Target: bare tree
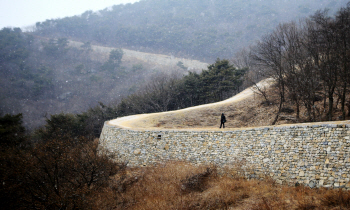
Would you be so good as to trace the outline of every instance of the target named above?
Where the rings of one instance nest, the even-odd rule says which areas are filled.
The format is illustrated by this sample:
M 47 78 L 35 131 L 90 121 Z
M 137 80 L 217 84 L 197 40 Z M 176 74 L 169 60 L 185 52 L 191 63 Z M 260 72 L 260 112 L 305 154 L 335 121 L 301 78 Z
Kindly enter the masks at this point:
M 258 85 L 259 81 L 263 80 L 261 79 L 267 79 L 260 73 L 263 72 L 264 72 L 253 66 L 249 70 L 244 76 L 245 86 L 250 87 L 253 92 L 264 97 L 266 105 L 267 104 L 270 104 L 270 102 L 268 98 L 267 88 L 266 87 L 262 87 Z
M 131 95 L 127 98 L 123 100 L 123 107 L 127 110 L 128 114 L 150 113 L 155 112 L 162 112 L 167 111 L 175 108 L 171 106 L 174 106 L 177 95 L 176 90 L 179 79 L 179 74 L 174 73 L 170 75 L 166 74 L 162 74 L 155 77 L 151 80 L 142 88 L 136 93 Z
M 334 109 L 334 97 L 338 94 L 338 99 L 336 105 L 341 102 L 342 119 L 345 119 L 345 104 L 350 108 L 350 101 L 346 103 L 346 97 L 349 90 L 348 85 L 350 81 L 349 60 L 350 62 L 350 2 L 346 7 L 339 10 L 335 18 L 327 17 L 327 10 L 317 12 L 308 19 L 303 20 L 298 24 L 294 22 L 279 25 L 272 33 L 262 38 L 252 49 L 250 53 L 250 65 L 255 71 L 250 70 L 249 76 L 254 79 L 254 75 L 258 72 L 265 77 L 270 77 L 275 79 L 279 93 L 279 108 L 275 118 L 272 124 L 275 124 L 281 111 L 286 93 L 296 105 L 297 114 L 298 121 L 300 117 L 300 106 L 305 106 L 307 112 L 308 120 L 313 121 L 320 117 L 318 108 L 316 107 L 315 102 L 320 99 L 319 94 L 324 94 L 324 108 L 328 106 L 327 119 L 332 121 Z M 237 59 L 235 59 L 236 65 L 244 65 L 244 51 L 239 53 Z M 322 87 L 324 91 L 320 91 Z
M 148 97 L 148 102 L 155 110 L 156 111 L 162 112 L 164 111 L 168 111 L 172 101 L 175 100 L 175 91 L 173 91 L 173 87 L 174 89 L 176 85 L 176 81 L 179 79 L 175 74 L 173 75 L 162 75 L 158 76 L 150 83 L 145 87 L 145 94 L 150 97 Z
M 304 68 L 303 55 L 304 55 L 302 47 L 301 48 L 300 32 L 295 22 L 290 23 L 285 25 L 283 29 L 286 36 L 286 45 L 285 62 L 284 66 L 286 71 L 286 85 L 288 88 L 291 99 L 295 102 L 297 111 L 296 117 L 298 121 L 300 117 L 300 107 L 302 99 L 302 94 L 301 94 L 303 83 L 300 77 Z
M 301 119 L 300 118 L 300 107 L 302 104 L 306 107 L 309 121 L 314 121 L 316 117 L 313 108 L 315 103 L 316 97 L 316 92 L 319 86 L 319 78 L 317 72 L 317 70 L 314 66 L 313 58 L 308 50 L 309 44 L 312 43 L 308 39 L 308 32 L 307 28 L 298 26 L 294 21 L 290 23 L 285 25 L 286 45 L 285 63 L 286 75 L 286 85 L 288 89 L 289 94 L 296 105 L 297 111 L 297 120 Z M 305 19 L 302 24 L 308 23 Z
M 319 70 L 319 74 L 324 86 L 324 88 L 328 98 L 328 108 L 327 119 L 332 120 L 333 113 L 334 99 L 334 95 L 337 84 L 338 86 L 340 73 L 339 66 L 339 60 L 336 55 L 338 50 L 335 43 L 337 43 L 336 28 L 334 22 L 331 18 L 327 16 L 327 10 L 316 12 L 311 18 L 316 25 L 312 33 L 317 35 L 316 37 L 316 41 L 313 46 L 316 50 L 317 54 L 314 59 L 319 62 L 315 63 Z
M 230 60 L 236 68 L 241 69 L 248 68 L 249 70 L 251 66 L 251 62 L 250 49 L 244 48 L 235 53 L 234 58 L 233 58 Z
M 338 12 L 335 18 L 335 26 L 337 39 L 336 46 L 337 50 L 338 48 L 337 54 L 337 58 L 340 59 L 340 76 L 341 88 L 339 88 L 339 94 L 341 101 L 341 105 L 342 119 L 345 119 L 346 114 L 345 111 L 346 96 L 348 85 L 350 81 L 349 63 L 350 61 L 350 5 L 350 1 L 345 8 L 341 8 Z M 350 109 L 349 112 L 350 114 Z
M 266 78 L 265 74 L 264 76 L 265 71 L 260 70 L 263 67 L 254 65 L 253 64 L 251 53 L 251 49 L 249 48 L 244 48 L 235 53 L 235 54 L 231 61 L 236 68 L 241 69 L 246 69 L 248 70 L 246 74 L 244 75 L 244 79 L 243 88 L 247 88 L 252 86 L 252 90 L 256 93 L 264 97 L 266 103 L 270 103 L 267 96 L 267 92 L 265 87 L 263 88 L 258 85 L 258 82 Z
M 253 61 L 255 66 L 259 67 L 264 70 L 265 70 L 264 74 L 268 77 L 275 79 L 278 88 L 279 94 L 279 102 L 278 111 L 274 120 L 272 124 L 276 123 L 283 107 L 283 104 L 285 100 L 285 70 L 284 63 L 285 47 L 286 43 L 284 29 L 287 26 L 283 25 L 279 25 L 272 33 L 262 38 L 253 49 L 251 54 L 251 58 Z

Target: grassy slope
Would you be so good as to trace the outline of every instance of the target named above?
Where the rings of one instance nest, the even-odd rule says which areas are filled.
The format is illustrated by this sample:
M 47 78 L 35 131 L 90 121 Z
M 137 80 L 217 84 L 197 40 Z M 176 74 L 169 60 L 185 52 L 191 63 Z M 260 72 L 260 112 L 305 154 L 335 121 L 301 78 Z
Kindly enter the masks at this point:
M 96 199 L 96 203 L 99 209 L 108 209 L 107 206 L 114 206 L 115 209 L 153 209 L 236 209 L 240 210 L 247 209 L 254 210 L 263 209 L 348 209 L 350 206 L 350 192 L 341 190 L 311 189 L 307 187 L 299 186 L 278 185 L 267 177 L 261 177 L 264 181 L 257 179 L 248 180 L 241 177 L 243 163 L 237 161 L 237 164 L 221 170 L 211 165 L 206 165 L 196 166 L 183 162 L 169 162 L 169 163 L 148 167 L 127 169 L 124 174 L 119 174 L 112 179 L 114 184 L 111 190 L 105 190 L 100 199 Z M 250 170 L 248 167 L 244 170 Z
M 262 96 L 258 93 L 254 87 L 250 87 L 238 94 L 226 100 L 220 102 L 192 107 L 180 110 L 158 113 L 136 115 L 124 117 L 109 121 L 110 124 L 122 127 L 136 129 L 189 129 L 212 130 L 219 129 L 221 113 L 225 113 L 227 121 L 226 126 L 227 129 L 246 127 L 270 126 L 276 115 L 278 108 L 278 96 L 277 91 L 273 85 L 273 82 L 270 78 L 259 83 L 260 86 L 266 88 L 270 102 L 268 105 Z M 297 122 L 295 113 L 281 113 L 276 125 L 307 122 L 306 108 L 301 107 L 300 119 Z M 319 108 L 319 112 L 317 121 L 325 121 L 325 114 L 328 107 L 322 107 L 323 100 L 315 103 Z M 340 110 L 340 104 L 335 105 L 334 120 L 338 120 L 341 115 Z M 288 98 L 283 106 L 292 109 L 297 109 Z M 346 120 L 350 118 L 348 116 Z
M 123 57 L 122 62 L 128 63 L 141 63 L 145 65 L 149 65 L 153 68 L 159 67 L 163 70 L 176 67 L 177 64 L 180 60 L 184 66 L 188 67 L 192 71 L 199 71 L 203 69 L 206 69 L 209 64 L 196 60 L 187 59 L 183 58 L 178 58 L 173 56 L 169 56 L 160 54 L 148 53 L 126 49 L 122 49 L 124 53 Z M 92 47 L 94 54 L 92 58 L 101 61 L 107 61 L 109 52 L 115 48 L 111 47 L 107 47 L 98 45 L 93 45 Z M 79 47 L 84 43 L 70 40 L 69 45 L 72 47 Z

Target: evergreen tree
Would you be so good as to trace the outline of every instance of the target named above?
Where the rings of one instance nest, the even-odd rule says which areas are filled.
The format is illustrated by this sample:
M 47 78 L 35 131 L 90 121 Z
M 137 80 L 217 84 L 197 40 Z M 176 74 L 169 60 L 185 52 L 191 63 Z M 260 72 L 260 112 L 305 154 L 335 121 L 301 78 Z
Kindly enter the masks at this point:
M 224 99 L 224 94 L 236 89 L 236 83 L 238 80 L 235 75 L 236 70 L 234 66 L 230 64 L 228 60 L 224 59 L 223 60 L 217 59 L 215 63 L 208 66 L 208 70 L 202 72 L 202 79 L 204 84 L 203 88 L 206 95 L 210 101 L 219 101 Z
M 115 49 L 110 52 L 108 61 L 103 64 L 101 68 L 102 70 L 112 72 L 110 73 L 115 73 L 116 71 L 121 70 L 120 66 L 122 57 L 124 53 L 123 53 L 122 49 Z
M 17 63 L 21 63 L 24 59 L 28 57 L 29 53 L 28 49 L 27 51 L 27 46 L 31 39 L 30 38 L 32 37 L 26 37 L 22 32 L 20 28 L 13 28 L 15 29 L 7 28 L 3 28 L 0 32 L 0 67 L 2 67 L 3 63 L 13 61 Z
M 0 144 L 2 149 L 9 147 L 16 146 L 20 145 L 25 139 L 25 129 L 22 124 L 22 118 L 23 118 L 22 114 L 13 115 L 7 114 L 1 117 L 0 118 Z

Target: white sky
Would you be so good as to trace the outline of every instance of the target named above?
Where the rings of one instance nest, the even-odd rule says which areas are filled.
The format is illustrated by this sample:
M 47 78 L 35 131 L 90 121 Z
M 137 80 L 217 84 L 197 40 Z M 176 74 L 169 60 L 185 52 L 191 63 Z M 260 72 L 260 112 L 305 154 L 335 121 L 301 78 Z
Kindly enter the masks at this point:
M 115 5 L 121 4 L 138 2 L 140 0 L 0 0 L 0 30 L 4 27 L 24 27 L 32 25 L 35 25 L 36 22 L 40 22 L 44 21 L 48 19 L 60 18 L 70 16 L 79 15 L 88 10 L 96 11 Z

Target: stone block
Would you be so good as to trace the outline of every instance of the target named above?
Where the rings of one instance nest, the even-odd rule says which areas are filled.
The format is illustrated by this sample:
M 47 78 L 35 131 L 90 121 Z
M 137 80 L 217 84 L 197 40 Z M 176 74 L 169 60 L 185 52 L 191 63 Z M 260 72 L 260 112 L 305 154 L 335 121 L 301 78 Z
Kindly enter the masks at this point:
M 348 182 L 345 186 L 346 188 L 350 188 L 350 182 Z
M 133 153 L 135 154 L 133 155 L 140 155 L 141 153 L 141 149 L 137 149 L 136 150 L 135 149 Z
M 283 183 L 283 181 L 278 179 L 277 178 L 276 183 L 282 185 Z
M 266 159 L 263 159 L 264 164 L 265 163 L 270 162 L 270 159 L 268 158 L 264 158 Z

